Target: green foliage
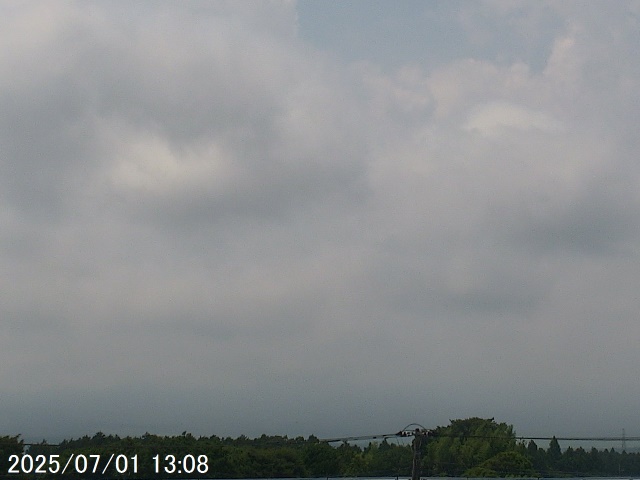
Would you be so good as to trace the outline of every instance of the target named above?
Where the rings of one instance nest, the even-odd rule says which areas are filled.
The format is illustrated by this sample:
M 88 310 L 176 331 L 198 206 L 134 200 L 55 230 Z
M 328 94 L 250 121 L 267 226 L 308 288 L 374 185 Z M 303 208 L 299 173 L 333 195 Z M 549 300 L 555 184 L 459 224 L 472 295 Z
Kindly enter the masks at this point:
M 557 461 L 561 458 L 562 454 L 561 449 L 557 440 L 555 436 L 553 436 L 552 440 L 551 440 L 548 448 L 547 451 L 548 458 L 555 462 L 556 461 Z
M 513 427 L 504 423 L 498 423 L 492 419 L 483 419 L 475 417 L 463 420 L 452 420 L 448 427 L 440 427 L 435 430 L 433 439 L 428 442 L 423 461 L 423 472 L 429 475 L 459 476 L 501 452 L 513 450 L 517 447 Z
M 536 477 L 540 476 L 534 471 L 532 461 L 521 453 L 516 451 L 502 451 L 479 465 L 468 470 L 463 475 L 469 477 Z
M 23 453 L 24 449 L 24 442 L 20 438 L 20 434 L 15 436 L 0 436 L 0 472 L 7 473 L 9 466 L 9 459 L 10 455 L 19 455 Z
M 334 446 L 321 442 L 316 436 L 293 438 L 263 435 L 255 439 L 243 435 L 237 438 L 196 437 L 186 432 L 176 436 L 160 436 L 146 433 L 140 437 L 121 437 L 98 432 L 94 436 L 62 441 L 57 447 L 44 443 L 29 446 L 29 455 L 58 455 L 59 462 L 64 466 L 71 455 L 100 455 L 103 460 L 115 453 L 138 457 L 138 474 L 118 474 L 113 468 L 104 475 L 99 472 L 80 475 L 72 472 L 38 475 L 41 480 L 60 480 L 75 479 L 100 480 L 107 478 L 195 478 L 191 475 L 161 472 L 155 475 L 153 457 L 171 454 L 179 458 L 189 455 L 206 455 L 208 463 L 207 478 L 248 478 L 361 477 L 369 476 L 406 477 L 411 474 L 413 452 L 410 443 L 401 444 L 384 440 L 380 443 L 371 443 L 364 448 L 346 443 Z M 606 450 L 567 448 L 563 451 L 554 437 L 545 449 L 531 441 L 526 444 L 516 440 L 513 426 L 490 419 L 471 418 L 451 421 L 449 426 L 436 428 L 429 437 L 423 439 L 420 449 L 422 476 L 512 477 L 611 476 L 640 476 L 640 453 L 618 452 L 614 449 Z M 19 436 L 0 436 L 0 462 L 4 462 L 3 471 L 7 472 L 9 455 L 21 455 L 25 446 Z
M 339 460 L 335 449 L 328 444 L 324 443 L 312 443 L 305 446 L 303 452 L 303 458 L 309 475 L 314 476 L 336 476 L 339 472 Z
M 364 462 L 365 468 L 363 473 L 367 476 L 406 476 L 410 474 L 413 455 L 410 446 L 390 443 L 385 439 L 380 444 L 376 443 L 370 443 L 364 451 Z

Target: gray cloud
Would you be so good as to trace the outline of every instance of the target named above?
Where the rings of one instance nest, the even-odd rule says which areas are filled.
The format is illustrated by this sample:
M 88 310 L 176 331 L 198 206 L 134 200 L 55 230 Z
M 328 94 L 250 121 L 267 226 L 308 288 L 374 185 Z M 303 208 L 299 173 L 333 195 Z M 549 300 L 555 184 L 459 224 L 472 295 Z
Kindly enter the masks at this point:
M 37 2 L 2 7 L 0 72 L 0 274 L 2 428 L 34 440 L 89 434 L 99 430 L 118 433 L 287 434 L 348 435 L 392 430 L 412 421 L 436 425 L 464 416 L 495 416 L 530 434 L 616 433 L 635 429 L 628 398 L 637 394 L 631 366 L 636 363 L 638 181 L 636 128 L 639 67 L 635 53 L 638 12 L 623 2 L 603 13 L 602 4 L 485 2 L 433 15 L 457 20 L 456 27 L 484 43 L 462 46 L 434 64 L 353 62 L 306 43 L 298 6 L 289 2 L 225 3 L 71 3 L 56 6 Z M 502 29 L 519 40 L 503 48 L 497 40 Z

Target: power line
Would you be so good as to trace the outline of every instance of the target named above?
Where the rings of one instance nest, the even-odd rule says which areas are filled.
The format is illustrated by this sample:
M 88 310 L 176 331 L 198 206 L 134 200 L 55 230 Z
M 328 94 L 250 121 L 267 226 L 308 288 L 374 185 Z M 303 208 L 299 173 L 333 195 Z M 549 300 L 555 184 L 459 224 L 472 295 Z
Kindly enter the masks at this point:
M 420 461 L 421 443 L 423 439 L 432 435 L 433 431 L 428 429 L 421 425 L 416 423 L 412 423 L 396 433 L 391 434 L 373 435 L 354 437 L 348 437 L 320 440 L 329 443 L 339 441 L 350 441 L 393 438 L 404 437 L 413 437 L 412 444 L 412 451 L 413 455 L 412 466 L 411 480 L 420 480 Z
M 343 437 L 328 438 L 324 439 L 319 439 L 320 442 L 332 443 L 339 442 L 343 442 L 367 440 L 382 439 L 401 437 L 408 437 L 412 436 L 417 432 L 421 432 L 424 434 L 433 432 L 418 424 L 414 423 L 408 425 L 403 429 L 397 432 L 384 434 Z M 414 425 L 416 429 L 411 429 Z
M 331 438 L 319 439 L 319 441 L 328 443 L 383 439 L 398 437 L 409 437 L 418 432 L 422 435 L 430 437 L 459 438 L 472 438 L 491 439 L 506 438 L 503 436 L 451 434 L 439 433 L 432 429 L 426 429 L 418 424 L 411 424 L 400 432 L 383 434 Z M 515 436 L 514 439 L 519 440 L 536 440 L 579 441 L 590 442 L 588 441 L 607 442 L 627 442 L 640 441 L 640 436 L 629 437 L 623 434 L 622 436 L 588 436 L 584 437 L 574 436 Z M 417 425 L 419 428 L 412 430 L 407 428 L 413 425 Z
M 318 440 L 326 443 L 358 441 L 365 440 L 373 440 L 403 437 L 413 437 L 412 444 L 413 458 L 411 480 L 420 480 L 420 453 L 422 440 L 429 437 L 452 438 L 504 439 L 506 436 L 481 435 L 447 434 L 428 429 L 418 423 L 413 423 L 408 425 L 403 429 L 395 433 L 331 438 Z M 640 437 L 627 437 L 623 429 L 622 437 L 614 436 L 571 437 L 545 436 L 514 436 L 513 439 L 522 441 L 529 440 L 533 441 L 538 440 L 582 442 L 623 442 L 623 452 L 625 449 L 626 441 L 640 441 Z

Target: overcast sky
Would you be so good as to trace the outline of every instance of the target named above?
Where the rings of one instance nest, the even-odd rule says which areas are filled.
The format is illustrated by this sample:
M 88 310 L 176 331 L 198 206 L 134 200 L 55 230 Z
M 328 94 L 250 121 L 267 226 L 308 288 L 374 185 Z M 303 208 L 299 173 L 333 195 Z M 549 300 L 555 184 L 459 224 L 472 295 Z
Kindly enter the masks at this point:
M 56 440 L 101 432 L 125 435 L 156 434 L 334 436 L 391 433 L 414 421 L 430 428 L 473 415 L 511 423 L 520 435 L 622 435 L 640 435 L 640 318 L 640 1 L 320 1 L 278 2 L 2 2 L 0 8 L 0 434 L 22 434 L 26 440 Z

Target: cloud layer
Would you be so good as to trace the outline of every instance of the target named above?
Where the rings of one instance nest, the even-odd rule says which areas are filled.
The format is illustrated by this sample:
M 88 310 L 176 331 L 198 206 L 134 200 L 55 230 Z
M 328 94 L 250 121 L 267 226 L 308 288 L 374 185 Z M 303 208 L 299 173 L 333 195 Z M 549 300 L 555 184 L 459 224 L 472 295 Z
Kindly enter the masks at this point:
M 412 421 L 436 425 L 474 414 L 512 422 L 522 434 L 616 434 L 640 429 L 632 400 L 640 394 L 633 367 L 638 364 L 639 180 L 637 121 L 640 113 L 639 3 L 486 1 L 458 3 L 446 14 L 465 35 L 465 44 L 430 64 L 418 59 L 397 64 L 346 57 L 305 40 L 299 6 L 291 2 L 77 3 L 30 2 L 4 5 L 0 17 L 0 270 L 2 430 L 36 440 L 104 431 L 116 433 L 277 434 L 352 435 L 392 431 Z

